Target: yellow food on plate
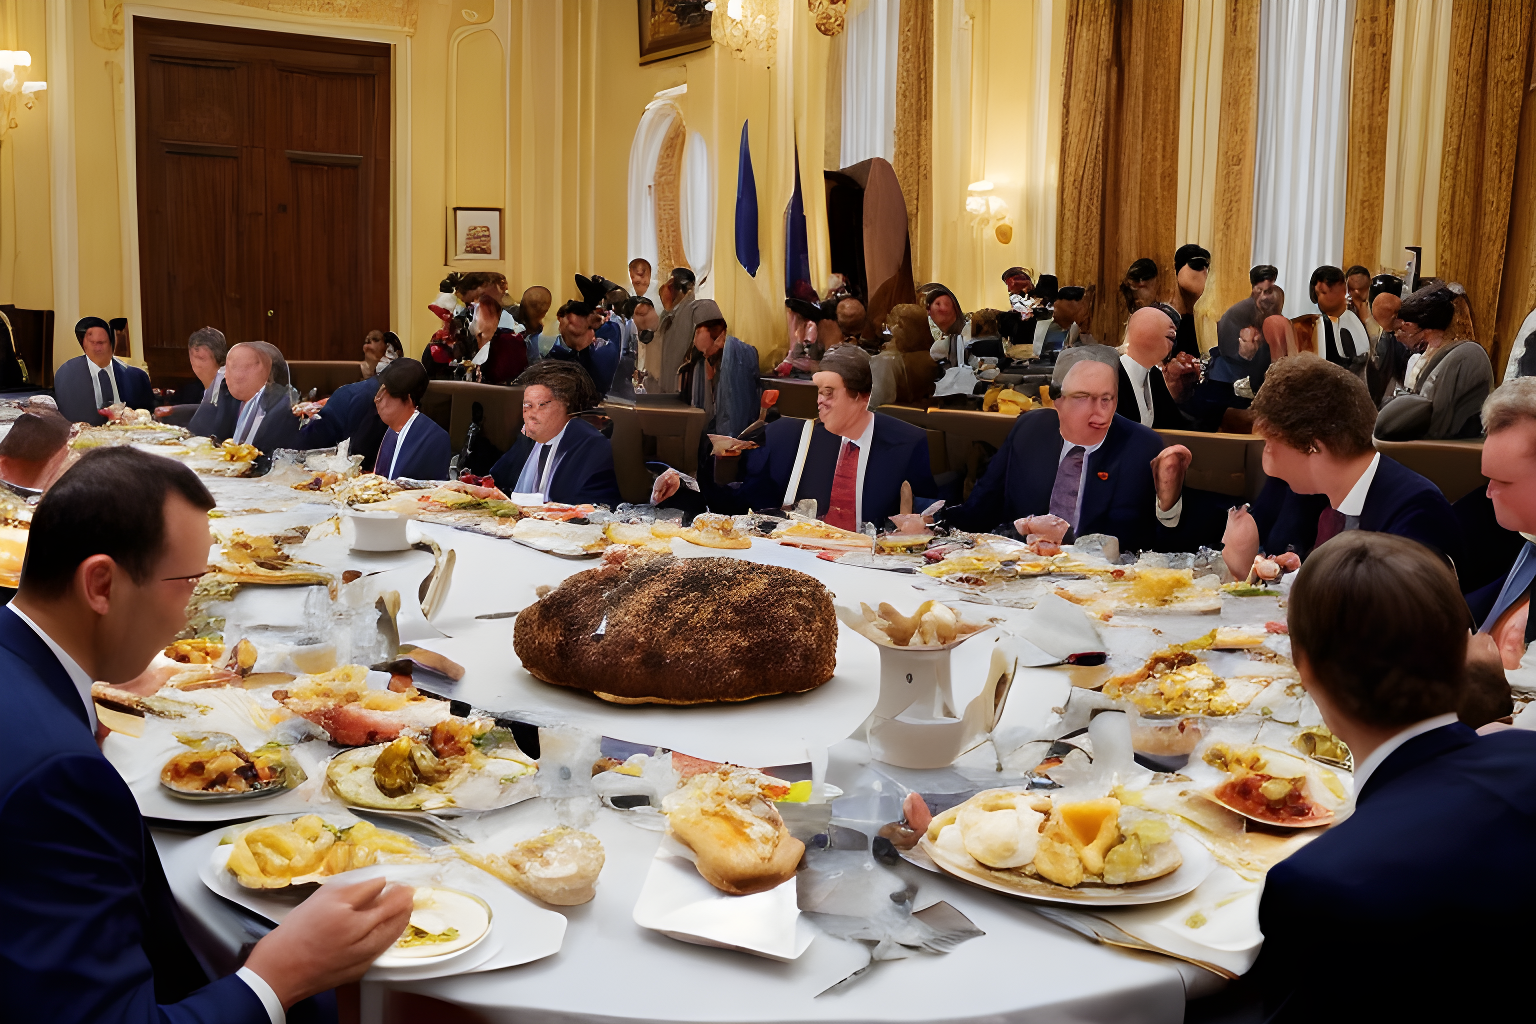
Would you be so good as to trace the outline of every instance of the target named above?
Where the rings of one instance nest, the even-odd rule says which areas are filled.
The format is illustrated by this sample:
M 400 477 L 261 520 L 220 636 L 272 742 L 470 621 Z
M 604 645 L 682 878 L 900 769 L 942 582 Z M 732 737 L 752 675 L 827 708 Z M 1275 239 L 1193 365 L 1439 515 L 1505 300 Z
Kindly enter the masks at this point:
M 252 462 L 263 453 L 254 445 L 238 443 L 232 440 L 225 440 L 218 450 L 218 457 L 225 461 L 232 462 Z
M 792 877 L 803 853 L 805 844 L 792 837 L 772 802 L 772 794 L 788 792 L 788 784 L 751 769 L 728 766 L 692 777 L 684 786 L 664 798 L 662 808 L 668 818 L 668 833 L 693 851 L 699 873 L 716 888 L 731 895 L 746 895 L 772 889 Z
M 592 834 L 565 826 L 558 826 L 516 844 L 503 855 L 485 854 L 466 848 L 457 848 L 461 857 L 528 895 L 552 905 L 571 906 L 586 903 L 594 898 L 596 882 L 606 860 L 601 842 Z
M 247 828 L 234 836 L 227 867 L 241 885 L 255 889 L 274 889 L 317 881 L 328 876 L 378 863 L 406 863 L 427 861 L 424 849 L 407 836 L 377 828 L 369 822 L 359 822 L 345 828 L 326 822 L 320 815 L 308 814 L 290 821 Z
M 176 640 L 164 649 L 165 656 L 180 663 L 197 665 L 214 664 L 223 658 L 225 647 L 221 641 L 210 638 L 191 638 Z
M 326 768 L 328 786 L 349 805 L 388 810 L 427 810 L 451 807 L 484 810 L 508 805 L 535 794 L 529 787 L 538 765 L 509 742 L 483 750 L 473 742 L 459 744 L 446 735 L 437 744 L 443 753 L 435 752 L 433 746 L 406 734 L 389 743 L 350 749 L 337 754 Z M 443 724 L 433 730 L 435 740 Z
M 732 517 L 713 513 L 704 513 L 696 516 L 690 528 L 684 531 L 680 536 L 687 542 L 701 546 L 720 549 L 746 549 L 751 547 L 751 541 L 749 537 L 737 531 Z
M 1169 824 L 1159 816 L 1124 806 L 1114 797 L 1065 802 L 1025 789 L 986 790 L 932 818 L 922 841 L 925 851 L 945 870 L 984 875 L 990 880 L 1025 891 L 1043 881 L 1069 889 L 1085 884 L 1115 886 L 1163 877 L 1183 864 Z
M 408 924 L 401 936 L 382 957 L 385 966 L 391 966 L 396 959 L 405 962 L 446 955 L 464 949 L 480 940 L 490 928 L 491 918 L 489 906 L 477 896 L 456 890 L 438 887 L 417 887 L 413 894 L 413 910 Z

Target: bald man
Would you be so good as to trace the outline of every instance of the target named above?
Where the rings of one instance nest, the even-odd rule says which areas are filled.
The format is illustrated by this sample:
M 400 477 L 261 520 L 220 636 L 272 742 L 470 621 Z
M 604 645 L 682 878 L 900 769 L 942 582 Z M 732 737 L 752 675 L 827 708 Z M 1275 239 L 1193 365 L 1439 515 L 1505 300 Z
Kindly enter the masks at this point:
M 268 458 L 278 448 L 300 449 L 301 445 L 298 420 L 291 412 L 287 365 L 279 350 L 266 342 L 257 341 L 238 344 L 228 350 L 225 367 L 225 383 L 234 402 L 200 406 L 189 425 L 192 434 L 208 436 L 219 443 L 227 439 L 254 445 Z M 268 459 L 264 458 L 257 466 L 263 472 Z
M 946 519 L 962 529 L 1004 532 L 1020 518 L 1051 513 L 1067 520 L 1074 527 L 1068 538 L 1095 533 L 1116 536 L 1123 551 L 1177 548 L 1173 534 L 1182 516 L 1184 476 L 1192 456 L 1182 445 L 1167 446 L 1153 430 L 1116 413 L 1118 386 L 1115 368 L 1095 359 L 1075 363 L 1063 379 L 1062 392 L 1054 407 L 1021 415 L 965 504 Z
M 1191 422 L 1171 392 L 1166 374 L 1182 379 L 1188 371 L 1185 364 L 1191 360 L 1185 355 L 1176 356 L 1173 363 L 1168 362 L 1177 344 L 1178 314 L 1168 307 L 1160 304 L 1144 307 L 1133 312 L 1127 324 L 1126 351 L 1119 358 L 1118 389 L 1118 414 L 1145 426 L 1160 429 L 1190 429 Z

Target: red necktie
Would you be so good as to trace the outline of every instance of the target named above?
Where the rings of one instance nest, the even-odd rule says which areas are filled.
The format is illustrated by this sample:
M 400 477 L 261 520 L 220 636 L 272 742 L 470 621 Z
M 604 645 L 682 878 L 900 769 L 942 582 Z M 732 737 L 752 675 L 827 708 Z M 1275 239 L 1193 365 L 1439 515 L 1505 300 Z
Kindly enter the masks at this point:
M 1322 511 L 1319 517 L 1316 541 L 1313 549 L 1320 546 L 1340 533 L 1345 531 L 1346 519 L 1345 515 L 1337 510 L 1330 507 Z
M 840 453 L 833 480 L 830 497 L 830 507 L 823 518 L 824 523 L 846 530 L 857 531 L 858 527 L 856 510 L 859 449 L 856 443 L 845 440 Z

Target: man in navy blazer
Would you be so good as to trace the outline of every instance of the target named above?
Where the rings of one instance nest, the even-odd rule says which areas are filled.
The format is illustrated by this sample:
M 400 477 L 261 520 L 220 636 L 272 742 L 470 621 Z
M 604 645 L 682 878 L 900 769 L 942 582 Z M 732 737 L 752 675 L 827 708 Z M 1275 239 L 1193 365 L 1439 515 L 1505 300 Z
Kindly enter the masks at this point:
M 72 422 L 100 425 L 107 421 L 100 411 L 120 401 L 130 408 L 149 410 L 154 402 L 148 374 L 143 370 L 123 363 L 114 357 L 114 335 L 108 323 L 99 317 L 84 317 L 75 326 L 76 336 L 84 353 L 66 362 L 54 373 L 54 394 L 60 413 Z
M 596 406 L 601 397 L 588 373 L 576 362 L 543 359 L 523 372 L 514 383 L 524 387 L 522 411 L 524 425 L 516 442 L 493 466 L 490 474 L 504 493 L 534 493 L 543 495 L 544 500 L 569 504 L 602 504 L 614 508 L 622 501 L 615 473 L 611 441 L 590 424 L 575 417 L 577 413 Z
M 194 416 L 188 428 L 196 435 L 211 437 L 216 443 L 228 440 L 254 445 L 263 455 L 257 466 L 264 472 L 272 454 L 279 448 L 296 449 L 300 447 L 298 421 L 293 414 L 287 365 L 280 351 L 269 343 L 256 341 L 238 344 L 229 349 L 226 359 L 224 384 L 232 401 L 221 398 L 217 405 L 203 405 Z
M 1335 1020 L 1495 1020 L 1510 1015 L 1508 984 L 1529 970 L 1530 922 L 1536 914 L 1536 889 L 1515 879 L 1536 841 L 1536 733 L 1511 728 L 1482 737 L 1456 719 L 1467 644 L 1463 604 L 1454 575 L 1434 553 L 1402 537 L 1355 531 L 1333 539 L 1308 558 L 1297 577 L 1287 607 L 1295 666 L 1327 725 L 1354 753 L 1354 813 L 1268 871 L 1259 909 L 1264 948 L 1246 983 L 1262 996 L 1268 1020 L 1315 1020 L 1321 1006 Z
M 175 1021 L 190 1024 L 274 1024 L 323 1019 L 324 1008 L 303 1000 L 356 978 L 401 934 L 411 913 L 410 889 L 376 882 L 320 889 L 253 948 L 242 970 L 210 980 L 176 925 L 172 894 L 132 791 L 97 747 L 92 680 L 153 692 L 135 678 L 185 623 L 184 606 L 205 569 L 210 538 L 206 513 L 214 502 L 193 472 L 175 462 L 122 447 L 89 452 L 47 493 L 37 507 L 18 595 L 0 614 L 0 678 L 4 678 L 7 714 L 25 726 L 11 731 L 0 757 L 0 900 L 7 920 L 0 932 L 0 1020 L 62 1024 L 119 1024 Z
M 868 409 L 872 380 L 868 354 L 855 345 L 842 345 L 826 354 L 812 380 L 818 390 L 816 422 L 783 417 L 767 426 L 758 447 L 741 455 L 740 482 L 716 488 L 710 493 L 711 506 L 774 511 L 808 498 L 816 501 L 818 517 L 831 525 L 855 531 L 868 521 L 882 527 L 888 517 L 900 511 L 901 484 L 910 483 L 914 496 L 936 494 L 925 431 L 920 428 Z M 677 493 L 679 480 L 676 470 L 668 470 L 656 480 L 652 500 L 663 501 Z
M 379 375 L 341 386 L 330 396 L 320 413 L 312 417 L 300 430 L 299 446 L 306 450 L 333 447 L 345 440 L 349 442 L 349 453 L 363 456 L 362 468 L 364 472 L 374 472 L 377 455 L 387 428 L 379 417 L 374 401 L 380 385 Z
M 1275 555 L 1292 549 L 1304 557 L 1331 537 L 1354 529 L 1389 533 L 1411 538 L 1445 555 L 1453 564 L 1462 556 L 1461 527 L 1453 509 L 1434 483 L 1374 449 L 1373 436 L 1376 408 L 1363 381 L 1346 369 L 1309 354 L 1278 360 L 1267 370 L 1265 384 L 1254 400 L 1255 432 L 1266 438 L 1262 466 L 1271 479 L 1248 511 L 1233 510 L 1223 540 L 1223 558 L 1234 577 L 1246 577 L 1259 550 Z
M 378 374 L 379 385 L 374 395 L 374 404 L 379 417 L 387 428 L 382 439 L 375 464 L 375 472 L 392 479 L 448 480 L 452 448 L 448 433 L 438 424 L 420 413 L 419 404 L 425 394 L 429 381 L 425 368 L 417 360 L 399 357 Z
M 1087 358 L 1073 364 L 1063 380 L 1061 397 L 1053 408 L 1022 414 L 963 506 L 950 512 L 945 520 L 965 530 L 1008 532 L 1008 524 L 1026 517 L 1054 513 L 1072 524 L 1072 535 L 1107 534 L 1118 538 L 1123 551 L 1169 548 L 1181 519 L 1183 480 L 1191 455 L 1184 446 L 1167 446 L 1156 432 L 1115 413 L 1118 387 L 1115 368 Z

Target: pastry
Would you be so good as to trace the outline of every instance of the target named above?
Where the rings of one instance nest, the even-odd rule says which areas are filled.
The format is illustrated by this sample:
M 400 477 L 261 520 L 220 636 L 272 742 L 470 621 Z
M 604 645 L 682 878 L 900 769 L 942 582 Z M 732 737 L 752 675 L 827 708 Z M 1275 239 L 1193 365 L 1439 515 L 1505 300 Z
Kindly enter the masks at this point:
M 600 567 L 573 575 L 517 616 L 513 649 L 531 675 L 547 683 L 587 690 L 610 702 L 684 704 L 745 700 L 768 695 L 808 691 L 832 678 L 838 625 L 830 594 L 818 580 L 794 570 L 720 557 L 678 559 L 664 554 L 647 558 L 639 548 L 614 548 L 626 557 L 606 559 Z
M 457 850 L 464 859 L 536 899 L 556 906 L 575 906 L 591 901 L 595 895 L 595 884 L 605 862 L 605 854 L 601 843 L 594 835 L 565 826 L 558 826 L 513 846 L 506 854 L 485 856 L 465 847 Z
M 775 795 L 788 795 L 788 784 L 750 769 L 728 766 L 711 773 L 698 775 L 663 800 L 662 809 L 668 817 L 668 833 L 692 851 L 700 874 L 715 888 L 732 895 L 746 895 L 772 889 L 794 875 L 805 845 L 791 836 L 771 800 Z

